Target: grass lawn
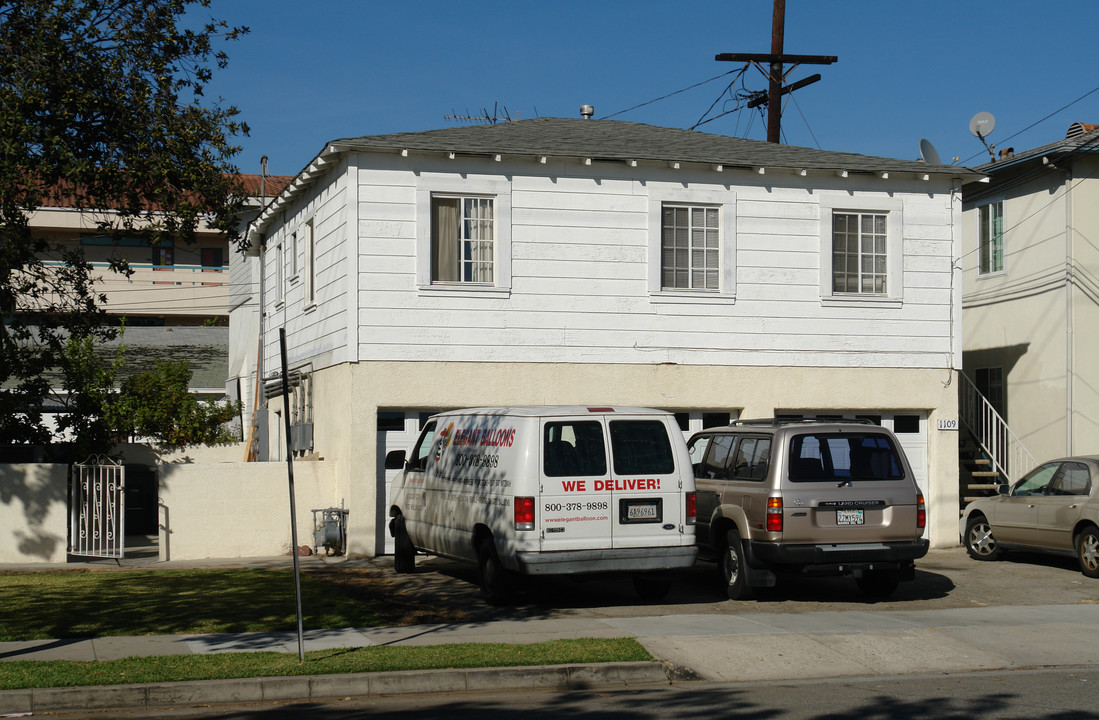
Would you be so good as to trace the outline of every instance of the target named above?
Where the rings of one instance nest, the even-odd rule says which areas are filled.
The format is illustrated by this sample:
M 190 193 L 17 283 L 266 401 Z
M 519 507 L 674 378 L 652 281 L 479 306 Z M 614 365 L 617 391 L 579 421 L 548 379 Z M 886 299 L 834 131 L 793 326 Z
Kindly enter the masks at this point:
M 0 572 L 0 641 L 116 636 L 297 630 L 293 575 L 291 570 L 228 569 L 206 570 Z M 296 654 L 262 652 L 134 658 L 100 662 L 0 660 L 0 689 L 118 684 L 170 681 L 448 668 L 463 668 L 652 660 L 642 646 L 632 639 L 570 639 L 530 645 L 490 644 L 373 647 L 309 652 L 301 664 Z M 454 598 L 436 598 L 429 593 L 407 592 L 392 584 L 392 574 L 368 570 L 338 570 L 301 574 L 303 624 L 306 629 L 365 627 L 468 620 L 470 611 Z
M 524 666 L 578 663 L 640 661 L 653 660 L 648 652 L 632 638 L 613 639 L 568 639 L 528 645 L 494 644 L 459 644 L 436 646 L 378 647 L 308 652 L 304 663 L 300 663 L 296 654 L 276 653 L 231 653 L 138 658 L 99 662 L 52 661 L 0 661 L 0 690 L 53 687 L 70 687 L 216 679 L 373 672 L 399 670 Z
M 297 626 L 293 571 L 233 569 L 229 570 L 168 570 L 105 572 L 75 571 L 0 574 L 0 641 L 110 636 L 295 630 Z M 385 593 L 378 593 L 376 603 L 341 591 L 339 586 L 301 574 L 303 615 L 305 628 L 368 627 L 402 623 L 386 605 Z

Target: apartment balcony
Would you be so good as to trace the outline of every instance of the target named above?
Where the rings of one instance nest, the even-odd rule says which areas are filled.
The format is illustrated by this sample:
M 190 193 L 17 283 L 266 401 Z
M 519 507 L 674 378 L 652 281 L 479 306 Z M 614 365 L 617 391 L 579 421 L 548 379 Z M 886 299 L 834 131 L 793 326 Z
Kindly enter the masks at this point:
M 130 264 L 133 274 L 128 277 L 112 272 L 106 263 L 94 263 L 93 276 L 97 278 L 96 291 L 104 293 L 108 299 L 105 307 L 110 314 L 144 315 L 229 315 L 229 267 L 192 265 L 154 266 L 150 264 Z

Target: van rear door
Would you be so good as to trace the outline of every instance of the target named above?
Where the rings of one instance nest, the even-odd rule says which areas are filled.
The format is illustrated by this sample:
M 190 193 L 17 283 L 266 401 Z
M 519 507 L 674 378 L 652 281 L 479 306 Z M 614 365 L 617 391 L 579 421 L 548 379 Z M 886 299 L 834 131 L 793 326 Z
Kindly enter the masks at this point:
M 673 428 L 665 417 L 657 416 L 622 417 L 609 416 L 608 423 L 611 452 L 611 489 L 612 546 L 616 548 L 664 546 L 680 544 L 684 536 L 684 489 L 681 484 L 681 475 L 677 470 L 677 457 L 669 436 L 670 432 L 680 433 L 678 427 Z
M 541 423 L 541 495 L 538 506 L 541 522 L 541 550 L 546 551 L 610 548 L 612 537 L 612 497 L 605 425 L 601 416 L 585 416 L 573 418 L 546 418 Z

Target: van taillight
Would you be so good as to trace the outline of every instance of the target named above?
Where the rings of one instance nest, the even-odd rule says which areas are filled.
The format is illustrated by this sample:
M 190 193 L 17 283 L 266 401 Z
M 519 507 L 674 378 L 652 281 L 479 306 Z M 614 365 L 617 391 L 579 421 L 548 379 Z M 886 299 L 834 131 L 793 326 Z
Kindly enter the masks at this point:
M 917 528 L 922 529 L 926 527 L 926 509 L 924 496 L 920 492 L 917 499 Z
M 770 532 L 782 532 L 783 528 L 783 502 L 781 497 L 773 497 L 767 499 L 766 524 L 766 529 Z
M 696 492 L 688 492 L 685 497 L 686 509 L 686 525 L 692 525 L 696 524 L 697 510 Z
M 529 531 L 534 529 L 535 503 L 533 497 L 516 497 L 514 504 L 514 513 L 515 529 L 521 531 L 525 530 Z

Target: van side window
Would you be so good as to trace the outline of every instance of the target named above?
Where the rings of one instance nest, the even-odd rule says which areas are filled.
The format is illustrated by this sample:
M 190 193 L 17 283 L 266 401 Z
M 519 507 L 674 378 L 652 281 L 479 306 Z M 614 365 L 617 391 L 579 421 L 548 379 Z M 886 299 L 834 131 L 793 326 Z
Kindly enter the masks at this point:
M 640 420 L 611 420 L 610 425 L 610 433 L 614 472 L 619 475 L 636 475 L 669 474 L 675 471 L 675 461 L 665 425 L 660 421 Z
M 737 480 L 760 481 L 766 478 L 770 462 L 771 439 L 766 437 L 746 437 L 741 439 L 734 459 L 730 475 Z
M 435 434 L 436 426 L 436 422 L 432 421 L 427 424 L 422 432 L 418 441 L 412 452 L 412 456 L 409 462 L 409 469 L 425 471 L 428 463 L 428 459 L 431 455 Z
M 561 421 L 545 423 L 544 432 L 543 459 L 543 473 L 549 477 L 602 476 L 607 474 L 606 451 L 601 423 L 597 421 Z

